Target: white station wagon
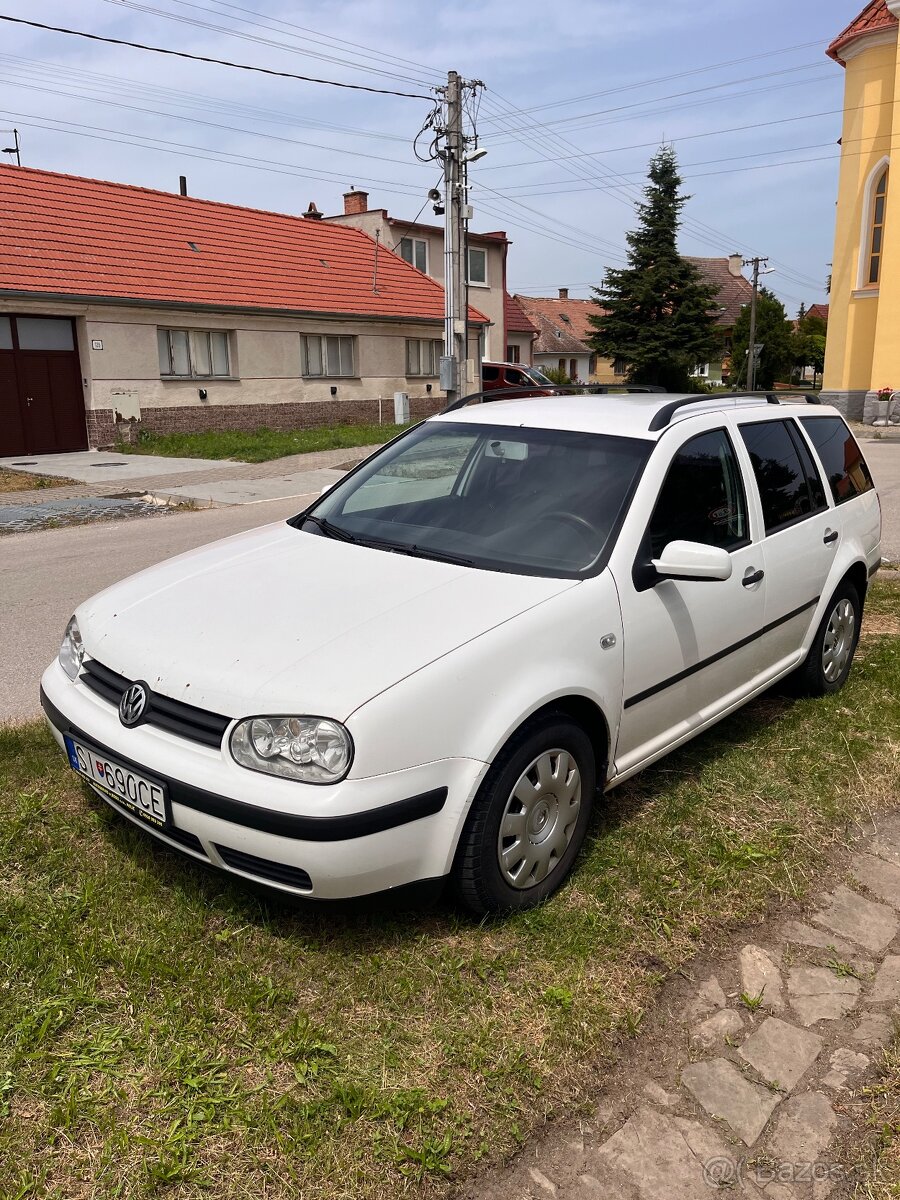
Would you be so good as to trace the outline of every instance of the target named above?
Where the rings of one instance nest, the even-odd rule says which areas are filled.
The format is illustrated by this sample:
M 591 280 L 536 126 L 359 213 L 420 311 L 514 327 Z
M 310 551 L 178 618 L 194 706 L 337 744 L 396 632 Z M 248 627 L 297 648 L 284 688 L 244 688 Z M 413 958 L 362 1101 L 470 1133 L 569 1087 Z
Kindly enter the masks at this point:
M 623 781 L 790 674 L 810 694 L 833 692 L 846 681 L 857 642 L 867 586 L 880 562 L 881 510 L 863 455 L 842 417 L 831 408 L 746 396 L 578 395 L 503 400 L 433 416 L 374 454 L 298 516 L 175 557 L 108 589 L 79 607 L 42 682 L 43 709 L 74 770 L 120 814 L 193 858 L 295 895 L 336 900 L 449 877 L 458 896 L 475 913 L 527 907 L 548 897 L 566 878 L 585 838 L 595 794 Z

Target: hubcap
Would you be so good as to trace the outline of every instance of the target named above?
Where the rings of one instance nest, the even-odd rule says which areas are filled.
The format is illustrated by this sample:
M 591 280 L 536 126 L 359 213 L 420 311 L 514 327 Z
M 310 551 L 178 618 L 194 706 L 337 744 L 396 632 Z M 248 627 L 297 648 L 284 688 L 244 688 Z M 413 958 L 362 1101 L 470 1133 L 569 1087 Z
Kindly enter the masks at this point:
M 575 830 L 581 805 L 581 776 L 574 758 L 561 748 L 542 752 L 524 771 L 511 792 L 501 820 L 498 839 L 498 860 L 504 880 L 515 889 L 530 888 L 542 882 L 556 867 L 569 845 Z
M 836 682 L 841 676 L 846 667 L 854 646 L 855 624 L 855 613 L 853 607 L 847 599 L 842 599 L 834 608 L 829 619 L 824 639 L 822 665 L 825 678 L 829 683 Z

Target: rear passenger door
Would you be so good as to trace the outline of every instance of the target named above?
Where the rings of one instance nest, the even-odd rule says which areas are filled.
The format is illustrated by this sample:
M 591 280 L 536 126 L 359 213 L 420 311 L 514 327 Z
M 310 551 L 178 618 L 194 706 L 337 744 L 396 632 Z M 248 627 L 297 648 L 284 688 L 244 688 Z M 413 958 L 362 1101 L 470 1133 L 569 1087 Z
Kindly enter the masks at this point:
M 766 584 L 765 633 L 760 640 L 765 667 L 775 673 L 789 666 L 791 660 L 799 661 L 802 645 L 828 580 L 839 538 L 839 530 L 819 472 L 797 424 L 792 418 L 740 421 L 738 427 L 756 484 L 764 533 L 763 556 Z

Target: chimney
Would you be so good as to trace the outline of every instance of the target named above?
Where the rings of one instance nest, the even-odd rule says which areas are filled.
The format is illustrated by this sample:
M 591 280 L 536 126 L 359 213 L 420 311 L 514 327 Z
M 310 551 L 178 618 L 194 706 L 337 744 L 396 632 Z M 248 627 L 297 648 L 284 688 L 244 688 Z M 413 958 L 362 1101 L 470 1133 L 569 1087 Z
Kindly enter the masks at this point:
M 323 216 L 322 212 L 317 207 L 314 201 L 310 201 L 307 211 L 303 215 L 304 219 L 313 220 L 321 220 Z
M 344 193 L 344 215 L 352 215 L 364 213 L 368 211 L 368 193 L 365 191 L 358 191 L 352 188 L 350 192 Z
M 186 197 L 188 194 L 187 185 L 187 181 L 186 176 L 182 175 L 179 178 L 179 191 L 181 196 Z
M 559 287 L 559 300 L 569 300 L 569 291 L 567 287 Z
M 732 276 L 737 278 L 742 277 L 743 255 L 736 252 L 729 256 L 728 261 L 728 265 L 729 271 Z

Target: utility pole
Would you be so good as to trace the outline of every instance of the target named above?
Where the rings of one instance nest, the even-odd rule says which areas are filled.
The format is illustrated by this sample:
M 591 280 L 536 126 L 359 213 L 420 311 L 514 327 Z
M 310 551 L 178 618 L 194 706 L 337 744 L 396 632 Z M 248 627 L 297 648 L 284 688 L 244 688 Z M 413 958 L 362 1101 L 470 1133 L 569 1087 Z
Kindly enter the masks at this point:
M 444 102 L 440 123 L 437 127 L 438 136 L 443 138 L 443 148 L 437 155 L 443 160 L 445 233 L 444 248 L 445 280 L 445 311 L 444 354 L 441 361 L 440 384 L 449 404 L 465 394 L 469 353 L 468 324 L 468 295 L 467 228 L 473 212 L 468 202 L 468 163 L 484 156 L 486 150 L 474 148 L 477 137 L 465 135 L 463 124 L 463 96 L 467 90 L 473 92 L 484 84 L 463 79 L 456 71 L 450 71 L 446 88 L 437 89 Z
M 755 388 L 757 363 L 755 341 L 757 317 L 757 307 L 760 271 L 761 264 L 768 264 L 768 258 L 762 258 L 758 256 L 744 261 L 743 266 L 753 266 L 752 289 L 748 353 L 747 374 L 747 390 L 752 392 Z
M 465 236 L 463 208 L 467 198 L 462 188 L 463 179 L 462 82 L 457 72 L 450 70 L 445 94 L 445 144 L 443 153 L 444 173 L 445 237 L 444 241 L 445 277 L 445 313 L 444 358 L 441 364 L 440 383 L 449 404 L 457 399 L 460 393 L 468 350 L 466 333 L 467 325 L 466 285 L 467 273 L 463 259 Z

